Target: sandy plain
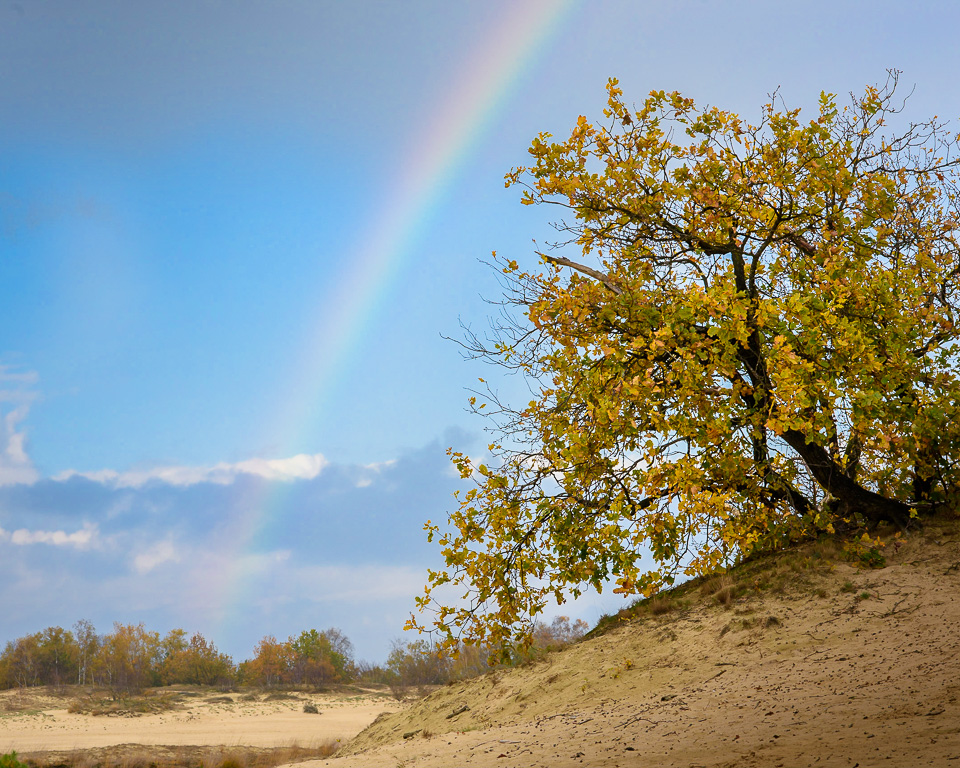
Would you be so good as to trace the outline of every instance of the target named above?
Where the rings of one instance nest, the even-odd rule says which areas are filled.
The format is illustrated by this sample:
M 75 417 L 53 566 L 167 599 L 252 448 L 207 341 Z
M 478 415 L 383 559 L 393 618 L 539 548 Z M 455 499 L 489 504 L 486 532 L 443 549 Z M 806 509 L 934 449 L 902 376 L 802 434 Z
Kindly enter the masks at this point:
M 47 750 L 60 752 L 126 744 L 156 745 L 247 746 L 268 748 L 296 746 L 311 748 L 332 740 L 348 741 L 380 714 L 398 709 L 397 702 L 382 692 L 314 694 L 285 694 L 282 698 L 265 695 L 254 696 L 232 693 L 183 691 L 181 708 L 160 713 L 135 716 L 114 716 L 74 714 L 67 711 L 67 698 L 28 691 L 24 693 L 9 690 L 0 699 L 0 753 L 14 750 L 23 755 Z M 310 714 L 302 711 L 305 703 L 314 703 L 320 714 Z M 27 697 L 28 701 L 16 701 L 21 696 Z

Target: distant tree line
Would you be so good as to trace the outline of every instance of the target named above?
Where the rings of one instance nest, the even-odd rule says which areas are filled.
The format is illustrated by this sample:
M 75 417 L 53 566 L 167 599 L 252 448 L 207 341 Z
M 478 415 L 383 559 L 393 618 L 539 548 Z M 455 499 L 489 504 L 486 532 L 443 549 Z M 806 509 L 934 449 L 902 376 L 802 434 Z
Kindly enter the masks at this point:
M 198 632 L 190 636 L 182 629 L 173 629 L 165 636 L 146 630 L 142 624 L 115 624 L 112 632 L 100 635 L 89 621 L 80 620 L 75 624 L 72 631 L 56 626 L 8 642 L 0 656 L 0 686 L 7 688 L 46 685 L 57 687 L 74 684 L 102 687 L 118 693 L 154 686 L 180 683 L 205 685 L 228 684 L 235 680 L 236 669 L 231 658 L 221 652 Z
M 396 641 L 384 666 L 354 661 L 352 643 L 339 629 L 307 630 L 282 642 L 268 635 L 257 644 L 252 658 L 237 664 L 200 633 L 189 634 L 181 628 L 170 630 L 165 636 L 145 629 L 143 624 L 114 624 L 112 632 L 100 635 L 89 621 L 80 620 L 69 630 L 56 626 L 8 642 L 0 656 L 0 688 L 79 685 L 103 688 L 117 697 L 149 687 L 184 684 L 230 687 L 235 685 L 317 687 L 353 682 L 388 684 L 398 689 L 442 684 L 483 674 L 491 668 L 491 649 L 462 644 L 455 653 L 442 652 L 433 644 L 421 639 L 410 642 Z M 583 635 L 588 625 L 560 616 L 550 624 L 537 624 L 534 629 L 534 644 L 530 654 L 565 645 Z
M 409 688 L 419 688 L 445 684 L 452 681 L 473 678 L 499 667 L 521 664 L 536 658 L 551 650 L 558 650 L 581 638 L 589 628 L 585 621 L 578 619 L 572 622 L 567 616 L 558 616 L 549 624 L 535 622 L 532 629 L 532 644 L 521 654 L 515 653 L 511 658 L 505 658 L 489 647 L 459 643 L 451 653 L 446 647 L 421 639 L 405 642 L 399 640 L 394 642 L 385 667 L 367 667 L 359 670 L 364 681 L 386 683 L 400 699 Z

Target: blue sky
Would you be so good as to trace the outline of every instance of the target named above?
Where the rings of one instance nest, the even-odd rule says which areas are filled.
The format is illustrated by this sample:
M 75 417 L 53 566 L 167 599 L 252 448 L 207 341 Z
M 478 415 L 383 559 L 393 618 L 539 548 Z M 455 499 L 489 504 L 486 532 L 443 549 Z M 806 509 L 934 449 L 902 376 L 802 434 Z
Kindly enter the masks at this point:
M 465 413 L 466 390 L 485 370 L 463 360 L 452 342 L 461 322 L 482 328 L 499 287 L 481 261 L 493 250 L 530 264 L 533 240 L 550 240 L 549 211 L 522 207 L 501 181 L 539 131 L 566 134 L 580 114 L 599 118 L 607 77 L 618 76 L 627 98 L 640 102 L 650 89 L 674 90 L 753 118 L 775 87 L 789 105 L 812 106 L 821 90 L 847 93 L 884 80 L 886 68 L 901 68 L 911 116 L 955 119 L 960 111 L 956 33 L 960 16 L 953 3 L 793 3 L 597 0 L 485 2 L 110 2 L 2 0 L 0 4 L 0 468 L 0 640 L 87 617 L 104 631 L 115 621 L 200 630 L 239 660 L 263 636 L 338 625 L 353 639 L 362 658 L 383 659 L 437 554 L 422 538 L 422 522 L 444 518 L 456 485 L 444 449 L 482 450 L 482 426 Z M 618 605 L 606 594 L 575 607 L 589 622 Z M 522 394 L 517 382 L 503 381 L 504 391 Z

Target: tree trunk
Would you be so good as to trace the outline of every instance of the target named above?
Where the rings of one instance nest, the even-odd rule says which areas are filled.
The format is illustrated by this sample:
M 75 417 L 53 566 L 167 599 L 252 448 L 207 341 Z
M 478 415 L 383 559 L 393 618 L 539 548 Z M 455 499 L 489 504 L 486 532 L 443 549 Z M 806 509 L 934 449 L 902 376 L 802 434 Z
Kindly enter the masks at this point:
M 786 430 L 780 435 L 801 457 L 818 483 L 841 503 L 850 513 L 858 513 L 874 524 L 883 521 L 893 522 L 902 528 L 906 526 L 910 519 L 910 507 L 904 503 L 894 499 L 890 499 L 862 487 L 847 475 L 841 466 L 835 462 L 824 448 L 814 443 L 808 443 L 804 434 L 797 430 Z

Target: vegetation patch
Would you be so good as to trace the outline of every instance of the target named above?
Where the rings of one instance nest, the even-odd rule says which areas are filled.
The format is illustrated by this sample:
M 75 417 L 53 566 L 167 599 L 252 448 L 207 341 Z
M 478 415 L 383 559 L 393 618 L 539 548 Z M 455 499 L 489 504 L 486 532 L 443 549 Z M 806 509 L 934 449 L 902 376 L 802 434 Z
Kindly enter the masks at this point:
M 169 693 L 155 694 L 149 690 L 139 695 L 122 696 L 115 698 L 97 695 L 89 695 L 76 698 L 70 702 L 67 709 L 71 714 L 83 714 L 97 716 L 122 716 L 133 717 L 170 711 L 181 708 L 180 697 L 177 693 Z
M 301 698 L 298 694 L 286 691 L 274 691 L 269 693 L 264 697 L 264 701 L 295 701 Z
M 12 752 L 0 755 L 0 768 L 28 768 L 28 766 L 17 758 L 17 753 L 13 750 Z
M 839 535 L 824 535 L 813 541 L 802 541 L 775 552 L 757 553 L 725 572 L 693 578 L 648 598 L 642 598 L 611 616 L 603 616 L 585 638 L 597 637 L 626 622 L 680 614 L 695 606 L 705 606 L 738 612 L 750 610 L 736 607 L 750 603 L 751 598 L 772 594 L 785 599 L 803 599 L 812 595 L 822 599 L 829 597 L 830 591 L 823 586 L 823 578 L 835 570 L 839 564 L 851 563 L 865 567 L 874 567 L 861 560 L 860 552 L 869 553 L 877 544 L 877 539 L 870 539 L 870 547 L 864 548 L 862 535 L 852 541 Z M 956 526 L 956 516 L 947 510 L 941 516 L 924 521 L 922 536 L 928 536 L 927 530 L 936 532 L 936 537 L 947 538 Z M 844 580 L 839 588 L 842 593 L 855 594 L 859 589 L 851 580 Z M 891 536 L 892 548 L 899 552 L 906 545 L 907 539 Z M 779 620 L 771 616 L 762 626 L 775 626 Z M 727 631 L 742 627 L 742 621 L 728 626 Z
M 264 748 L 237 746 L 227 747 L 179 746 L 147 746 L 130 744 L 65 752 L 35 752 L 21 757 L 22 763 L 8 765 L 0 763 L 0 768 L 268 768 L 308 760 L 330 758 L 340 746 L 337 740 L 329 740 L 318 746 L 304 747 L 296 745 L 273 748 Z

